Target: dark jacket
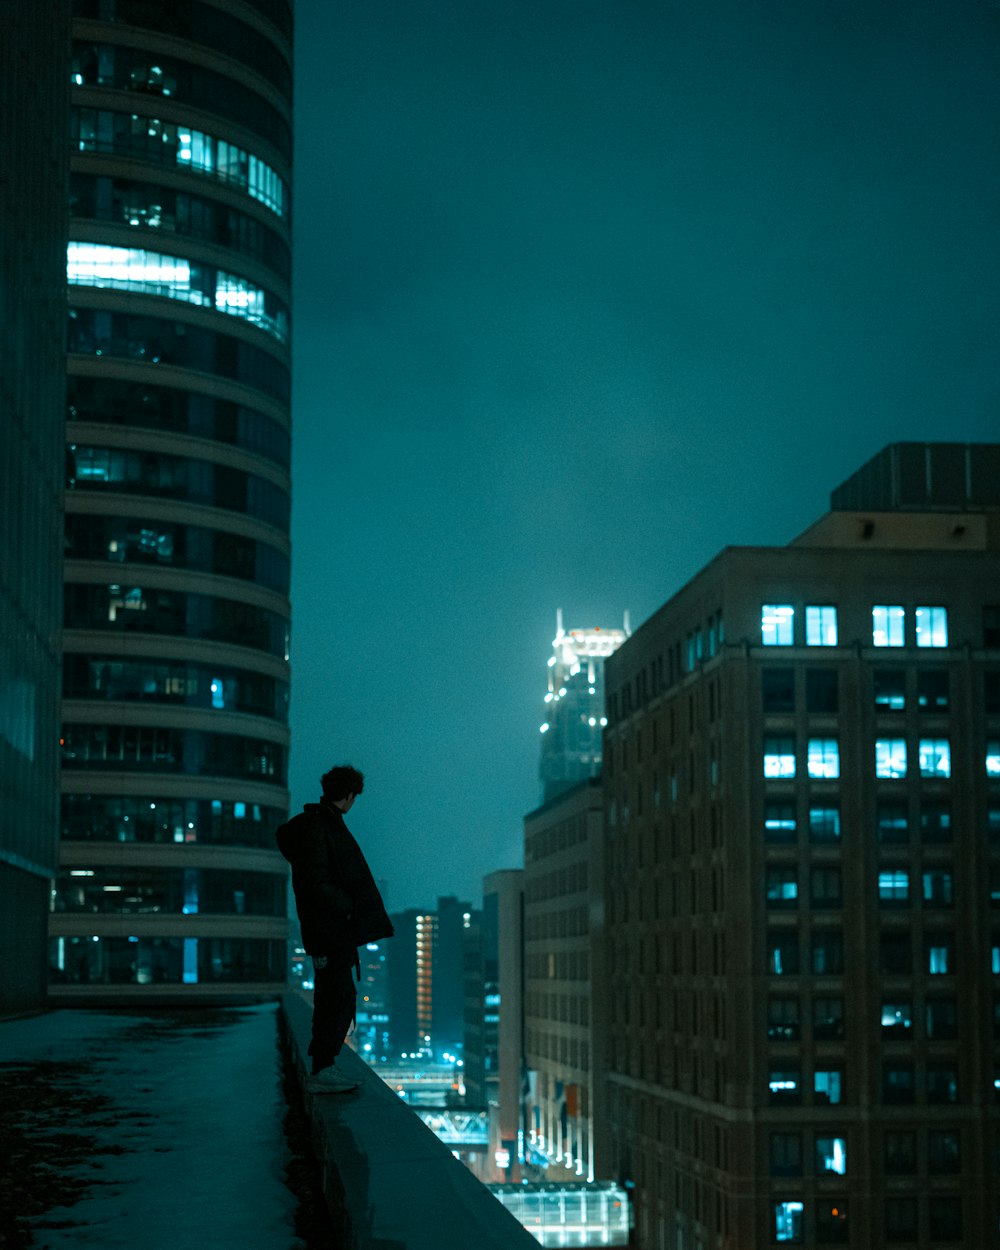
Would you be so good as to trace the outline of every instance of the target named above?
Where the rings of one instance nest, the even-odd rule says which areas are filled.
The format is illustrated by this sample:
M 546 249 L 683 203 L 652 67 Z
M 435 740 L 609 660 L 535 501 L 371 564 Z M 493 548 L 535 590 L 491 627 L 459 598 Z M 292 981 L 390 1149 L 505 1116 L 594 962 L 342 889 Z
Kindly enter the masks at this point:
M 393 929 L 377 887 L 361 850 L 345 824 L 342 812 L 330 803 L 306 804 L 302 812 L 275 831 L 278 848 L 292 866 L 292 882 L 305 951 L 309 954 L 332 957 L 336 962 L 355 963 L 357 947 L 393 935 Z

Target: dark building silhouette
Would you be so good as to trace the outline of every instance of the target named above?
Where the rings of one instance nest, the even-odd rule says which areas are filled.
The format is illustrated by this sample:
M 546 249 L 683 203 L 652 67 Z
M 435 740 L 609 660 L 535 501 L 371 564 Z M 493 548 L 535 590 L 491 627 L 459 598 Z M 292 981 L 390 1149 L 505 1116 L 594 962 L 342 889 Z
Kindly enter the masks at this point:
M 386 951 L 390 1052 L 395 1057 L 416 1052 L 441 1060 L 446 1053 L 457 1056 L 463 1043 L 464 1027 L 464 938 L 472 922 L 471 905 L 452 895 L 438 898 L 436 910 L 411 909 L 392 915 L 395 936 Z
M 1000 446 L 904 445 L 890 447 L 833 493 L 834 509 L 786 548 L 728 548 L 679 591 L 607 663 L 609 725 L 604 760 L 607 886 L 609 1119 L 599 1171 L 634 1182 L 639 1245 L 752 1250 L 774 1245 L 929 1246 L 996 1244 L 1000 1196 Z
M 0 116 L 3 120 L 3 176 L 0 181 L 0 327 L 5 361 L 0 372 L 0 497 L 4 506 L 0 533 L 0 855 L 0 1011 L 14 1011 L 40 1007 L 46 995 L 46 929 L 51 879 L 56 869 L 58 814 L 59 662 L 61 614 L 63 388 L 65 316 L 66 168 L 65 141 L 68 110 L 69 7 L 57 1 L 46 5 L 8 3 L 0 8 Z
M 65 627 L 61 857 L 50 929 L 53 995 L 190 995 L 271 993 L 286 979 L 286 867 L 273 846 L 273 830 L 287 812 L 289 577 L 289 332 L 292 15 L 286 0 L 178 0 L 170 5 L 129 0 L 75 0 L 72 51 L 66 508 Z

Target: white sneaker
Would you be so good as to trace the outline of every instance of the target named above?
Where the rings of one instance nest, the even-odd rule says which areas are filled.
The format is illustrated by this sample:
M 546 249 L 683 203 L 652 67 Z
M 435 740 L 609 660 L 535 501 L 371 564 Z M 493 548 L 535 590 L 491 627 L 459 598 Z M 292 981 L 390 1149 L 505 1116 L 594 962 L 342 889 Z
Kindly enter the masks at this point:
M 306 1091 L 312 1094 L 335 1093 L 346 1093 L 356 1090 L 359 1086 L 359 1082 L 350 1078 L 339 1071 L 334 1066 L 330 1065 L 308 1078 L 306 1084 Z

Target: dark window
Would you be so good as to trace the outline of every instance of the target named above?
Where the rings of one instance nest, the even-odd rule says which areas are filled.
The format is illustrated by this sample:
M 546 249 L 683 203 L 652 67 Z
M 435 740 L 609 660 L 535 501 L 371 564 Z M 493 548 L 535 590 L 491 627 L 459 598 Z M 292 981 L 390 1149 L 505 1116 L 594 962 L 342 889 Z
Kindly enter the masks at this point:
M 909 974 L 912 970 L 912 944 L 909 932 L 883 932 L 879 939 L 879 971 L 885 974 Z
M 844 1003 L 842 997 L 816 998 L 813 1003 L 813 1035 L 816 1040 L 842 1040 L 844 1036 Z
M 952 841 L 952 821 L 950 804 L 946 802 L 926 802 L 921 804 L 920 815 L 921 839 L 927 843 L 947 843 Z
M 907 1175 L 914 1174 L 917 1168 L 916 1147 L 916 1140 L 914 1132 L 886 1132 L 884 1139 L 884 1164 L 886 1173 L 892 1175 Z
M 943 712 L 949 709 L 949 676 L 947 670 L 927 669 L 919 669 L 917 675 L 917 695 L 919 709 L 928 712 Z
M 987 836 L 990 842 L 1000 842 L 1000 803 L 992 802 L 988 804 L 987 812 L 986 825 Z
M 813 867 L 810 872 L 810 902 L 813 908 L 828 909 L 840 908 L 842 904 L 842 875 L 839 867 Z
M 905 803 L 883 801 L 878 804 L 876 815 L 876 831 L 879 842 L 887 844 L 906 843 L 909 839 L 909 822 L 908 809 Z
M 915 1095 L 914 1066 L 912 1062 L 903 1062 L 893 1060 L 883 1064 L 882 1077 L 882 1101 L 888 1105 L 899 1105 L 913 1103 Z
M 836 713 L 838 709 L 838 674 L 836 669 L 808 669 L 805 674 L 807 711 L 811 713 Z
M 929 1199 L 928 1207 L 931 1238 L 942 1241 L 962 1241 L 962 1220 L 961 1201 L 958 1196 L 942 1195 L 932 1195 Z
M 917 1204 L 915 1199 L 910 1197 L 886 1198 L 885 1205 L 885 1232 L 887 1241 L 891 1243 L 917 1241 Z
M 892 711 L 901 711 L 905 709 L 905 671 L 901 669 L 875 669 L 873 675 L 874 698 L 876 709 L 883 712 Z
M 941 1063 L 928 1063 L 926 1071 L 926 1088 L 927 1102 L 933 1104 L 954 1103 L 958 1101 L 958 1074 L 957 1069 L 953 1064 Z
M 840 932 L 833 931 L 813 932 L 811 943 L 811 964 L 812 972 L 817 975 L 838 975 L 843 972 L 843 938 Z
M 770 1136 L 770 1175 L 775 1176 L 802 1176 L 802 1134 L 796 1133 L 773 1132 Z
M 768 801 L 765 805 L 764 816 L 764 837 L 766 842 L 775 843 L 788 843 L 796 841 L 797 831 L 796 809 L 793 803 Z
M 984 606 L 982 612 L 983 636 L 983 646 L 989 648 L 1000 648 L 1000 606 Z
M 801 1035 L 800 1022 L 800 1010 L 799 999 L 792 997 L 770 998 L 768 1006 L 768 1039 L 774 1041 L 798 1041 Z
M 788 712 L 794 710 L 794 670 L 790 668 L 764 668 L 762 672 L 762 702 L 764 712 Z
M 846 1204 L 843 1199 L 830 1200 L 822 1199 L 816 1203 L 815 1227 L 817 1243 L 823 1244 L 832 1243 L 846 1243 L 849 1239 L 849 1230 Z
M 928 1171 L 933 1174 L 955 1174 L 961 1171 L 960 1148 L 960 1139 L 957 1131 L 949 1130 L 930 1130 L 928 1137 Z
M 926 906 L 942 908 L 951 907 L 954 901 L 953 875 L 950 869 L 944 868 L 924 870 L 922 880 L 924 902 Z
M 989 671 L 984 674 L 984 710 L 989 715 L 1000 715 L 1000 671 Z

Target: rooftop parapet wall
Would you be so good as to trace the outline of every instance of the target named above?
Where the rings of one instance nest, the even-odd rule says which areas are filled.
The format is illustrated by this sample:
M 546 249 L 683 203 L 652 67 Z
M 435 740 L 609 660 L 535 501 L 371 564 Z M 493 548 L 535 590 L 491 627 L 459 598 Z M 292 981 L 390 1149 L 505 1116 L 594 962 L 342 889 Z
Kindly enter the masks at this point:
M 537 1250 L 538 1243 L 369 1066 L 348 1049 L 338 1058 L 338 1066 L 361 1083 L 357 1094 L 305 1096 L 316 1149 L 323 1171 L 324 1189 L 335 1227 L 343 1231 L 344 1245 L 356 1250 L 524 1250 Z M 312 1006 L 305 997 L 289 993 L 281 1000 L 299 1077 L 305 1082 Z

